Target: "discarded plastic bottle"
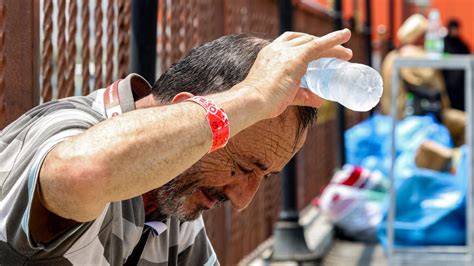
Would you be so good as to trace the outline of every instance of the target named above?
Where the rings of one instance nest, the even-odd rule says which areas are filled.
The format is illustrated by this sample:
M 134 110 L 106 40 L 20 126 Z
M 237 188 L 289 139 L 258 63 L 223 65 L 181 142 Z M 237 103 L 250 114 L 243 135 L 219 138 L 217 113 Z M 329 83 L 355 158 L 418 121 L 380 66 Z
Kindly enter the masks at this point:
M 301 82 L 301 87 L 307 88 L 320 97 L 327 100 L 337 102 L 351 110 L 362 112 L 368 111 L 377 105 L 383 92 L 383 83 L 380 74 L 375 70 L 365 65 L 349 62 L 334 58 L 324 58 L 310 62 L 307 70 Z
M 427 53 L 429 57 L 437 58 L 441 56 L 443 52 L 444 48 L 444 43 L 443 39 L 446 34 L 446 29 L 441 26 L 440 18 L 440 14 L 438 10 L 434 9 L 429 13 L 428 22 L 428 28 L 425 35 L 425 39 L 424 46 Z

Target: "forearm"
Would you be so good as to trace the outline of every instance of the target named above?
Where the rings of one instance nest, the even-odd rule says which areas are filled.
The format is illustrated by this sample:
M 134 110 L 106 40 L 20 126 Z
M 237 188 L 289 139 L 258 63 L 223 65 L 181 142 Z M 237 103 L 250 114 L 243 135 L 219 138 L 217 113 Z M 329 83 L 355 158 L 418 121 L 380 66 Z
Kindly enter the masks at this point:
M 195 103 L 186 102 L 161 107 L 142 109 L 127 113 L 99 124 L 79 135 L 71 138 L 58 145 L 48 156 L 41 171 L 40 180 L 43 201 L 47 208 L 61 216 L 77 220 L 88 220 L 97 215 L 106 203 L 134 197 L 161 186 L 188 168 L 206 154 L 211 145 L 212 134 L 205 116 L 205 110 Z M 225 110 L 229 117 L 231 137 L 261 119 L 257 114 L 262 112 L 258 97 L 241 97 L 247 90 L 235 89 L 229 91 L 207 97 Z M 68 214 L 71 204 L 82 204 L 87 213 L 75 212 Z
M 40 187 L 44 205 L 51 211 L 61 216 L 79 221 L 93 219 L 99 215 L 104 205 L 108 202 L 133 197 L 160 186 L 167 182 L 199 160 L 211 147 L 211 132 L 203 109 L 195 103 L 182 103 L 165 107 L 135 111 L 99 124 L 82 134 L 67 140 L 55 147 L 47 157 L 40 173 Z M 316 101 L 312 101 L 303 90 L 299 89 L 298 84 L 306 70 L 309 62 L 324 57 L 336 57 L 347 60 L 352 56 L 352 52 L 338 45 L 349 41 L 350 32 L 345 30 L 331 33 L 319 38 L 305 34 L 290 32 L 283 34 L 261 50 L 244 81 L 228 91 L 208 96 L 227 112 L 229 117 L 231 137 L 244 129 L 261 120 L 278 116 L 290 105 L 303 105 L 316 106 Z M 246 88 L 246 84 L 255 86 Z

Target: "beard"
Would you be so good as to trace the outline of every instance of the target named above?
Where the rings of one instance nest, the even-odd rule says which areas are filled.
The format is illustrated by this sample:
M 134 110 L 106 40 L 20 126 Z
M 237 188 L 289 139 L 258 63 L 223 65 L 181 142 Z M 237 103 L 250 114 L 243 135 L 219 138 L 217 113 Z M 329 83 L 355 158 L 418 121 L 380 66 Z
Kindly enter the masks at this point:
M 197 219 L 204 211 L 209 209 L 198 202 L 197 201 L 194 205 L 190 200 L 193 195 L 200 190 L 208 197 L 217 201 L 213 208 L 219 207 L 228 200 L 228 197 L 221 191 L 216 188 L 203 186 L 199 184 L 201 174 L 187 174 L 185 173 L 178 176 L 159 188 L 152 191 L 147 195 L 148 199 L 158 206 L 153 215 L 160 220 L 173 216 L 182 221 L 189 221 Z

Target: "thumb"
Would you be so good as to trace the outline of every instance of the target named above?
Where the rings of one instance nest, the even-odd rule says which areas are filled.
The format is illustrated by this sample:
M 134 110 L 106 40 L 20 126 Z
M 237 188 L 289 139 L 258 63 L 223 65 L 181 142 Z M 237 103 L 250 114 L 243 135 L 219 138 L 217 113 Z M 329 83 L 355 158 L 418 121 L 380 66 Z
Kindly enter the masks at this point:
M 304 106 L 308 106 L 317 108 L 321 107 L 325 100 L 318 96 L 307 89 L 299 87 L 297 92 L 293 101 L 291 105 Z

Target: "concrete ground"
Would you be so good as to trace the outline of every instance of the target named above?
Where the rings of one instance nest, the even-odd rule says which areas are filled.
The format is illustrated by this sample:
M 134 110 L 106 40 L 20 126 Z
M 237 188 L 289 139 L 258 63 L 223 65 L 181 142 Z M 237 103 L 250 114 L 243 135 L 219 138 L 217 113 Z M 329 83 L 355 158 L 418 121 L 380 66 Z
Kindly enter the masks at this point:
M 335 239 L 329 251 L 325 256 L 322 262 L 322 266 L 384 266 L 388 265 L 386 257 L 383 252 L 382 247 L 378 244 L 367 244 L 356 242 Z
M 301 265 L 343 266 L 384 266 L 388 265 L 387 261 L 382 248 L 379 244 L 368 244 L 357 242 L 336 239 L 334 228 L 327 218 L 318 211 L 315 207 L 310 207 L 301 213 L 300 224 L 304 226 L 305 232 L 305 237 L 309 248 L 319 255 L 320 260 L 314 263 Z M 253 253 L 249 255 L 240 262 L 239 266 L 247 265 L 256 266 L 288 266 L 299 265 L 294 262 L 287 262 L 269 263 L 270 256 L 271 258 L 273 239 L 271 238 L 260 245 Z

